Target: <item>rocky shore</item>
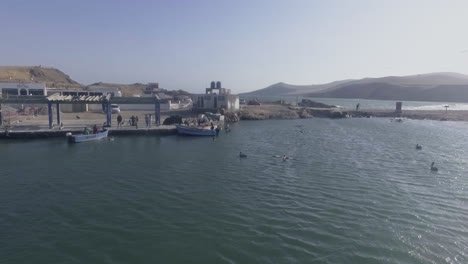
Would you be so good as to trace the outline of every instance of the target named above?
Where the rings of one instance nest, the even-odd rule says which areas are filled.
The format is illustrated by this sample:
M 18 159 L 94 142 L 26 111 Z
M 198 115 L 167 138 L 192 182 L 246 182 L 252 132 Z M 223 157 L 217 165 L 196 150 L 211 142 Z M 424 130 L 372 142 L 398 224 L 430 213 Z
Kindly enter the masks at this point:
M 261 104 L 263 105 L 247 106 L 242 106 L 238 114 L 240 120 L 255 120 L 278 119 L 289 119 L 312 118 L 316 117 L 323 118 L 359 118 L 382 117 L 392 118 L 398 117 L 411 119 L 449 121 L 464 121 L 468 122 L 468 111 L 464 111 L 426 110 L 404 110 L 400 113 L 397 113 L 393 110 L 369 109 L 358 111 L 336 108 L 295 107 L 290 105 L 272 104 Z
M 225 113 L 225 122 L 230 123 L 234 123 L 243 120 L 290 119 L 321 118 L 330 118 L 334 119 L 347 118 L 366 118 L 375 117 L 394 118 L 398 117 L 411 119 L 447 121 L 457 121 L 468 122 L 468 111 L 452 110 L 447 111 L 443 110 L 403 110 L 402 113 L 397 113 L 393 110 L 371 109 L 366 109 L 358 111 L 339 108 L 333 106 L 323 105 L 318 105 L 312 102 L 301 102 L 298 106 L 290 104 L 285 104 L 281 102 L 271 102 L 258 105 L 242 105 L 239 111 Z M 86 126 L 90 127 L 96 124 L 100 125 L 105 122 L 105 115 L 101 113 L 62 113 L 63 130 L 60 130 L 56 127 L 49 129 L 46 115 L 30 116 L 18 116 L 11 120 L 11 127 L 8 133 L 3 127 L 0 133 L 0 139 L 25 138 L 39 138 L 60 137 L 64 136 L 66 132 L 80 132 Z M 110 135 L 166 135 L 175 133 L 175 127 L 171 126 L 153 127 L 149 128 L 141 127 L 137 129 L 125 123 L 123 128 L 111 127 Z M 196 118 L 198 112 L 177 112 L 182 115 L 178 119 L 191 118 Z M 147 112 L 141 111 L 120 113 L 127 119 L 132 115 L 142 116 Z M 167 116 L 162 116 L 162 120 L 166 120 Z M 140 126 L 144 126 L 143 121 Z

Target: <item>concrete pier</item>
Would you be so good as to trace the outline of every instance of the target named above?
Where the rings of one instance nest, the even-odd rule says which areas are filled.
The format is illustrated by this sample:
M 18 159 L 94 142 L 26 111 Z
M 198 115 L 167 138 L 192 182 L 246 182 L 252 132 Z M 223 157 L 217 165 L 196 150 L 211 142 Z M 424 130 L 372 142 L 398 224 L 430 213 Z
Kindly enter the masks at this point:
M 63 130 L 30 130 L 14 131 L 6 132 L 4 131 L 0 132 L 0 139 L 33 139 L 56 138 L 63 137 L 65 141 L 66 133 L 70 132 L 73 134 L 81 134 L 83 130 L 81 129 L 65 129 Z M 154 136 L 158 136 L 175 135 L 177 131 L 175 126 L 158 126 L 160 127 L 144 128 L 137 129 L 133 128 L 109 128 L 109 136 L 141 135 Z

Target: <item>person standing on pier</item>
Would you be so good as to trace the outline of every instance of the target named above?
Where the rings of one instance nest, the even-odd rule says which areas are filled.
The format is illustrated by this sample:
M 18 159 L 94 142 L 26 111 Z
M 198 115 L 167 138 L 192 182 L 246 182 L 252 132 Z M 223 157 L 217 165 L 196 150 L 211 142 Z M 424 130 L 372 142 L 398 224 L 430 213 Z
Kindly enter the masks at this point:
M 122 125 L 122 116 L 119 114 L 117 117 L 117 121 L 118 127 L 119 129 Z
M 359 102 L 356 106 L 356 111 L 359 111 L 360 104 Z
M 135 124 L 137 130 L 138 128 L 138 120 L 139 122 L 138 116 L 135 116 Z
M 149 126 L 149 118 L 148 114 L 145 114 L 145 120 L 146 128 L 150 127 Z

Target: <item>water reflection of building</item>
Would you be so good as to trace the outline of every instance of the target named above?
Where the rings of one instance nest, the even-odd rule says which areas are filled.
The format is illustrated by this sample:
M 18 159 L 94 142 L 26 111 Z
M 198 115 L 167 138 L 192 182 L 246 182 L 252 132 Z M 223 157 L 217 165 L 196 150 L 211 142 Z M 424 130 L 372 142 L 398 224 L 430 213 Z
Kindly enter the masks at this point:
M 212 81 L 209 88 L 205 88 L 205 94 L 198 94 L 192 95 L 192 99 L 194 103 L 194 107 L 198 108 L 215 109 L 223 108 L 227 110 L 239 110 L 239 96 L 231 94 L 231 89 L 222 88 L 220 80 L 216 82 Z

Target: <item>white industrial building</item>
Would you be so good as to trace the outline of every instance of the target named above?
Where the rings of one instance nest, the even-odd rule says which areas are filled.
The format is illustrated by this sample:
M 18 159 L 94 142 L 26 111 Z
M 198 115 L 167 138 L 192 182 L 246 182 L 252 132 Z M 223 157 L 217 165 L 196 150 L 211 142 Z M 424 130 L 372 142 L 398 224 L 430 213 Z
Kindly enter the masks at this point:
M 114 97 L 122 97 L 122 92 L 121 94 L 120 88 L 116 87 L 112 87 L 96 85 L 91 85 L 90 87 L 89 85 L 87 90 L 90 92 L 98 93 L 102 93 L 102 95 L 105 95 L 110 94 Z
M 38 83 L 19 83 L 1 82 L 0 85 L 0 90 L 1 94 L 6 95 L 4 94 L 13 95 L 21 95 L 25 96 L 30 95 L 47 95 L 47 89 L 45 85 L 46 84 Z
M 206 88 L 205 94 L 198 94 L 192 95 L 192 100 L 194 103 L 194 107 L 198 108 L 215 109 L 223 108 L 229 111 L 238 110 L 239 108 L 239 96 L 231 94 L 230 89 L 222 88 L 221 86 L 221 82 L 216 82 L 212 81 L 210 87 L 211 88 Z

